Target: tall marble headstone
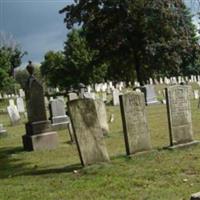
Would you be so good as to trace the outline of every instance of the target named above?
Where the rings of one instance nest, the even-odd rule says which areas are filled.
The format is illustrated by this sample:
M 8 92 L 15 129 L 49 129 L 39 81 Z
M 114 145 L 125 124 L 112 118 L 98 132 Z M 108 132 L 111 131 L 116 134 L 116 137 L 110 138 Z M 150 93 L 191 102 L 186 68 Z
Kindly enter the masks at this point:
M 45 107 L 44 94 L 42 85 L 37 81 L 33 75 L 33 71 L 34 71 L 33 67 L 30 62 L 27 68 L 27 69 L 30 75 L 26 84 L 26 88 L 25 92 L 28 122 L 26 124 L 26 135 L 22 136 L 24 148 L 26 150 L 33 150 L 52 149 L 56 147 L 58 143 L 58 138 L 57 133 L 52 131 L 50 122 L 47 118 Z
M 97 163 L 109 161 L 109 158 L 105 144 L 103 135 L 98 118 L 95 102 L 94 100 L 90 99 L 78 99 L 80 100 L 76 100 L 68 102 L 68 106 L 73 127 L 75 135 L 75 138 L 78 149 L 81 162 L 83 166 Z
M 169 130 L 170 142 L 170 146 L 173 147 L 178 147 L 184 145 L 196 143 L 193 139 L 192 121 L 191 114 L 191 107 L 190 102 L 189 95 L 191 88 L 190 86 L 182 85 L 174 85 L 176 86 L 171 86 L 167 88 L 166 89 L 166 94 L 168 117 Z
M 126 150 L 127 155 L 130 155 L 138 152 L 147 151 L 151 149 L 151 144 L 150 135 L 148 129 L 146 114 L 145 108 L 144 95 L 143 93 L 136 92 L 133 92 L 122 95 L 120 95 L 120 104 L 123 127 L 123 128 Z

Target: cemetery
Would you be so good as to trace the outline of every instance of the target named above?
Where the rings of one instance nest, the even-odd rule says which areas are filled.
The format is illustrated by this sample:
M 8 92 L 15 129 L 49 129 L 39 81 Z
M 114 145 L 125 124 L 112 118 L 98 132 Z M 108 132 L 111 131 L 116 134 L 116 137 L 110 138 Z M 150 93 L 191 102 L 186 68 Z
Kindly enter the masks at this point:
M 105 200 L 109 199 L 142 200 L 200 200 L 200 195 L 200 48 L 199 19 L 200 1 L 171 0 L 167 1 L 153 1 L 145 0 L 123 1 L 70 0 L 65 2 L 53 0 L 51 6 L 48 1 L 17 1 L 16 2 L 0 1 L 2 19 L 0 21 L 0 54 L 0 200 L 35 200 L 39 199 L 58 200 Z M 13 19 L 19 20 L 14 23 Z

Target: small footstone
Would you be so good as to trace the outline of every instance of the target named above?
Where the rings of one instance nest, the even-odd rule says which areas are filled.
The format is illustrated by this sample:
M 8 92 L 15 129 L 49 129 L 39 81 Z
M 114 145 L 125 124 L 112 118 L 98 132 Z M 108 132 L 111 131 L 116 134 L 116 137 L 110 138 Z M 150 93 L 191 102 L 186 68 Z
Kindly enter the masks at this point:
M 192 193 L 190 200 L 200 200 L 200 192 L 197 193 L 193 194 Z

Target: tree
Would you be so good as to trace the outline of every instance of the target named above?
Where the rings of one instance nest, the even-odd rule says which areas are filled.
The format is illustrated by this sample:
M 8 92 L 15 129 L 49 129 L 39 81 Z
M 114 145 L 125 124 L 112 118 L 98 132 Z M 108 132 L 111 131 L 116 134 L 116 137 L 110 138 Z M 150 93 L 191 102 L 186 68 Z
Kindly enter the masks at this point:
M 91 49 L 99 50 L 99 60 L 109 61 L 111 64 L 109 70 L 114 77 L 118 72 L 124 71 L 128 74 L 134 75 L 134 71 L 136 72 L 138 81 L 142 84 L 150 76 L 158 74 L 174 75 L 183 74 L 185 69 L 189 65 L 193 64 L 198 54 L 199 47 L 194 25 L 192 23 L 191 17 L 182 0 L 143 0 L 90 0 L 92 1 L 79 0 L 61 10 L 60 13 L 66 13 L 65 20 L 68 29 L 72 29 L 77 24 L 81 25 L 86 34 L 86 39 Z M 118 67 L 114 66 L 112 63 L 118 63 Z
M 12 39 L 12 37 L 4 33 L 0 32 L 0 79 L 1 81 L 0 86 L 0 90 L 8 93 L 14 92 L 16 88 L 16 83 L 14 79 L 14 69 L 16 69 L 21 63 L 21 59 L 26 53 L 27 52 L 22 52 L 19 45 Z
M 81 30 L 77 30 L 73 29 L 68 35 L 67 39 L 65 43 L 64 50 L 63 52 L 58 52 L 50 51 L 45 54 L 44 60 L 41 64 L 41 73 L 45 78 L 48 85 L 52 87 L 60 87 L 66 89 L 70 87 L 70 86 L 77 87 L 79 83 L 89 84 L 90 83 L 103 81 L 106 75 L 107 69 L 107 65 L 104 63 L 96 63 L 96 56 L 98 56 L 98 52 L 90 49 L 86 41 L 84 32 Z
M 64 82 L 68 85 L 77 85 L 80 83 L 88 84 L 97 82 L 101 82 L 105 79 L 107 71 L 107 64 L 104 62 L 97 62 L 98 54 L 98 50 L 92 50 L 89 46 L 86 40 L 85 33 L 82 29 L 78 30 L 74 29 L 68 34 L 67 42 L 66 40 L 64 48 L 65 61 L 64 63 L 65 67 L 64 69 L 67 76 Z

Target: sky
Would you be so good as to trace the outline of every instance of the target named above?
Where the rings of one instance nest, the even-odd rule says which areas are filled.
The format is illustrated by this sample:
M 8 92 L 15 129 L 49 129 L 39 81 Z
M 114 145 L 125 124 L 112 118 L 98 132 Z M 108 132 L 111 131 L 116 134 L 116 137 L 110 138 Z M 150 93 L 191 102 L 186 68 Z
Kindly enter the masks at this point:
M 24 56 L 22 61 L 23 65 L 26 65 L 28 60 L 32 60 L 34 64 L 35 63 L 40 63 L 43 61 L 45 53 L 50 50 L 62 50 L 68 31 L 63 21 L 65 14 L 60 14 L 57 12 L 68 4 L 72 4 L 73 0 L 0 0 L 0 32 L 5 32 L 13 35 L 16 41 L 20 44 L 23 51 L 27 51 L 29 54 Z M 193 6 L 193 10 L 195 11 L 195 5 L 191 5 L 190 0 L 186 0 L 187 6 Z
M 44 59 L 44 55 L 47 51 L 52 50 L 62 50 L 65 39 L 68 32 L 64 23 L 65 14 L 60 14 L 58 13 L 60 9 L 73 2 L 73 0 L 0 0 L 0 32 L 5 32 L 13 35 L 14 39 L 19 43 L 23 51 L 27 51 L 29 54 L 24 56 L 22 61 L 24 66 L 28 60 L 32 60 L 34 64 L 35 63 L 40 63 Z

